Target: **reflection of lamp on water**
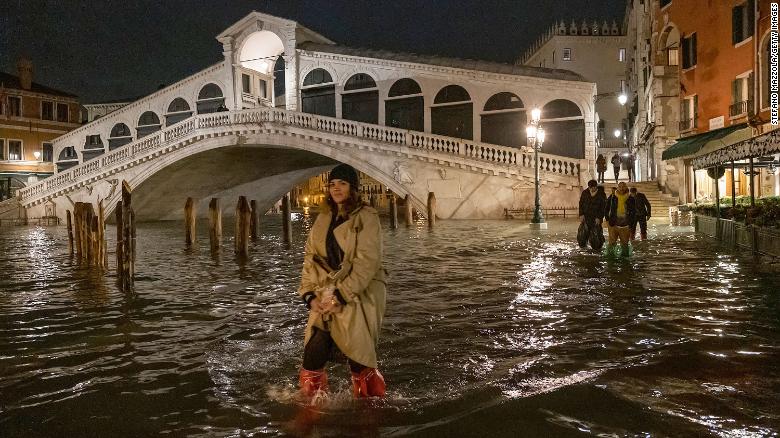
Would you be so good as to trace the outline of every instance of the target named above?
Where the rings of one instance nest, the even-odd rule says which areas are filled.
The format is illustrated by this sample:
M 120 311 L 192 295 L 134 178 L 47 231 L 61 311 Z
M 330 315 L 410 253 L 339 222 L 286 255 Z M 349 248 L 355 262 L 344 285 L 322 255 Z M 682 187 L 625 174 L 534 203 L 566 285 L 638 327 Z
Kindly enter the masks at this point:
M 544 219 L 541 208 L 540 195 L 539 164 L 538 153 L 541 148 L 545 138 L 545 134 L 544 129 L 539 126 L 541 111 L 537 108 L 531 111 L 532 117 L 531 123 L 526 129 L 529 144 L 534 148 L 534 165 L 535 171 L 534 175 L 535 181 L 535 209 L 531 224 L 531 228 L 538 229 L 547 229 L 547 224 Z

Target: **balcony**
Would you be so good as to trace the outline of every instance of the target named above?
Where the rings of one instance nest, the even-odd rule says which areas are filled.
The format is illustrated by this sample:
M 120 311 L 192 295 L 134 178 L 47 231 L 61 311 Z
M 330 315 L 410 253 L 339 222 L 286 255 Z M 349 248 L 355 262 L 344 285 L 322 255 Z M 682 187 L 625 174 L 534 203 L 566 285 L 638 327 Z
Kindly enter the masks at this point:
M 729 110 L 729 114 L 731 118 L 739 117 L 747 114 L 749 109 L 752 105 L 752 100 L 743 100 L 745 101 L 738 102 L 730 105 Z
M 680 132 L 683 132 L 692 130 L 696 128 L 697 128 L 697 123 L 695 118 L 688 118 L 690 119 L 681 120 L 679 123 L 679 128 Z

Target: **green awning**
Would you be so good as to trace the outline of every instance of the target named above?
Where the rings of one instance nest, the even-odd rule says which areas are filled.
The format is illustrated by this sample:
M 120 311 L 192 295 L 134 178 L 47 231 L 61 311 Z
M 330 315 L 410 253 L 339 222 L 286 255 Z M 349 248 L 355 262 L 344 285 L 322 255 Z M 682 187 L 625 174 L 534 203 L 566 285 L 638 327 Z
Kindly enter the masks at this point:
M 662 160 L 666 160 L 688 156 L 695 154 L 701 150 L 705 144 L 711 141 L 720 139 L 728 135 L 737 130 L 745 128 L 746 124 L 743 123 L 706 132 L 681 139 L 676 143 L 664 150 L 662 154 Z

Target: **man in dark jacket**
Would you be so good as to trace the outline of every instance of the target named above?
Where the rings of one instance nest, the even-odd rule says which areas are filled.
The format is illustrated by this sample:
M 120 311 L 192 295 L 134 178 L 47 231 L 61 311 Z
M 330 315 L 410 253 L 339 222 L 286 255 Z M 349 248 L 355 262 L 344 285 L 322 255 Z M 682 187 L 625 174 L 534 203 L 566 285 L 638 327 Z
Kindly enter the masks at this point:
M 634 187 L 630 188 L 630 196 L 635 199 L 636 213 L 634 220 L 630 226 L 630 230 L 631 240 L 635 239 L 637 221 L 640 224 L 641 240 L 647 240 L 647 221 L 651 216 L 651 206 L 646 196 Z
M 600 229 L 604 215 L 606 203 L 606 197 L 604 192 L 598 190 L 598 184 L 596 180 L 589 180 L 587 189 L 583 190 L 579 202 L 579 218 L 581 222 L 585 223 L 588 230 L 588 237 L 594 232 L 604 232 Z
M 611 162 L 613 166 L 615 181 L 617 184 L 619 176 L 621 165 L 621 159 L 618 153 L 616 152 L 611 159 Z
M 636 214 L 636 200 L 631 197 L 626 182 L 619 182 L 617 191 L 610 197 L 605 210 L 605 217 L 609 224 L 609 230 L 608 251 L 611 251 L 619 237 L 622 249 L 621 254 L 628 255 L 628 244 L 630 237 L 630 230 L 629 225 L 635 220 Z

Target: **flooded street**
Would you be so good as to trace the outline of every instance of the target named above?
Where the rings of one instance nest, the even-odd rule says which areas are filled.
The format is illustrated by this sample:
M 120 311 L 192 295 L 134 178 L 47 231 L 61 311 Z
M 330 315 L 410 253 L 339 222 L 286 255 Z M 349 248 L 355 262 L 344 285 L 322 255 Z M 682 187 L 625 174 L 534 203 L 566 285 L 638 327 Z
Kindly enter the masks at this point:
M 637 243 L 630 259 L 616 259 L 576 247 L 574 220 L 551 220 L 549 232 L 532 232 L 525 221 L 441 221 L 432 233 L 424 225 L 385 231 L 385 266 L 390 273 L 386 318 L 379 346 L 380 366 L 388 385 L 388 399 L 374 406 L 352 402 L 346 364 L 332 364 L 330 380 L 334 395 L 318 417 L 301 427 L 299 407 L 292 400 L 301 359 L 306 309 L 297 296 L 304 240 L 312 219 L 297 217 L 291 250 L 282 245 L 279 216 L 262 217 L 263 238 L 250 246 L 250 260 L 241 263 L 233 254 L 232 230 L 227 227 L 221 256 L 211 257 L 204 220 L 199 223 L 198 249 L 186 251 L 182 222 L 143 223 L 138 226 L 136 294 L 130 297 L 117 290 L 113 270 L 106 278 L 92 274 L 68 258 L 66 228 L 0 228 L 0 437 L 107 436 L 415 436 L 511 437 L 522 436 L 777 436 L 780 432 L 780 282 L 777 267 L 756 264 L 748 253 L 736 252 L 687 228 L 651 223 L 650 241 Z M 108 250 L 114 248 L 114 229 L 108 227 Z

